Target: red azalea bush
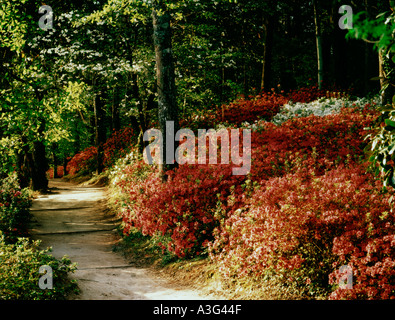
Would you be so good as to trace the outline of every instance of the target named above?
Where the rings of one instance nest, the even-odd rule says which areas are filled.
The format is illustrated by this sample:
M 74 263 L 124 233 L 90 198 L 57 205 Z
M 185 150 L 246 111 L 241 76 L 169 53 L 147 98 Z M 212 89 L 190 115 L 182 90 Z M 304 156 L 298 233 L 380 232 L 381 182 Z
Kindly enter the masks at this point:
M 214 106 L 212 109 L 208 110 L 203 110 L 205 111 L 199 114 L 196 114 L 196 112 L 186 117 L 182 117 L 180 120 L 180 128 L 187 128 L 195 131 L 199 129 L 207 129 L 214 128 L 218 123 L 220 119 L 217 119 L 218 115 Z
M 364 138 L 368 132 L 364 129 L 370 126 L 379 114 L 369 109 L 361 110 L 344 108 L 340 114 L 321 117 L 313 116 L 292 119 L 279 126 L 267 122 L 259 132 L 252 132 L 252 157 L 253 161 L 251 173 L 254 180 L 276 176 L 280 176 L 290 171 L 295 165 L 301 162 L 308 166 L 313 167 L 317 174 L 321 174 L 326 170 L 346 161 L 358 161 L 363 155 L 363 149 L 366 144 Z M 315 162 L 309 161 L 312 156 Z
M 243 95 L 232 103 L 207 111 L 203 114 L 194 116 L 188 119 L 182 119 L 180 123 L 181 127 L 187 127 L 193 129 L 213 128 L 219 123 L 223 122 L 229 124 L 240 125 L 245 122 L 252 123 L 260 119 L 269 121 L 279 112 L 281 107 L 291 101 L 295 102 L 308 103 L 314 101 L 322 97 L 338 97 L 346 95 L 347 93 L 337 91 L 335 88 L 319 89 L 315 85 L 310 87 L 302 88 L 286 93 L 283 91 L 273 89 L 269 92 L 263 92 L 256 96 L 249 96 L 247 100 Z
M 92 171 L 95 166 L 94 162 L 97 156 L 97 148 L 93 146 L 91 146 L 78 153 L 68 162 L 67 167 L 67 171 L 70 175 L 74 175 L 80 172 L 87 171 Z
M 359 164 L 364 155 L 366 130 L 379 114 L 366 107 L 366 110 L 354 109 L 343 109 L 340 114 L 323 117 L 312 116 L 290 120 L 279 126 L 267 122 L 259 131 L 252 132 L 252 167 L 249 176 L 232 176 L 232 165 L 183 165 L 170 174 L 167 183 L 161 182 L 154 167 L 138 162 L 125 168 L 117 184 L 128 197 L 122 216 L 125 235 L 135 227 L 147 235 L 160 237 L 162 247 L 180 257 L 192 256 L 201 253 L 208 246 L 212 258 L 221 264 L 221 271 L 229 278 L 246 277 L 260 279 L 274 278 L 282 287 L 300 297 L 329 297 L 335 299 L 394 298 L 394 215 L 388 202 L 389 194 L 382 193 L 379 183 Z M 354 286 L 351 291 L 338 288 L 338 269 L 346 263 L 354 269 Z
M 62 166 L 58 166 L 57 168 L 57 172 L 58 178 L 62 178 L 64 173 L 64 167 Z M 52 166 L 47 172 L 48 177 L 49 179 L 53 179 L 54 177 L 54 169 Z
M 128 178 L 122 180 L 119 184 L 124 192 L 129 194 L 128 208 L 123 212 L 124 233 L 128 234 L 133 227 L 141 230 L 143 234 L 152 236 L 159 235 L 166 243 L 161 244 L 163 248 L 181 257 L 190 256 L 194 254 L 200 254 L 207 241 L 213 240 L 212 234 L 213 228 L 219 224 L 215 216 L 215 209 L 218 201 L 226 199 L 230 194 L 231 186 L 238 185 L 245 177 L 232 175 L 232 168 L 228 165 L 183 165 L 169 175 L 167 183 L 163 183 L 154 170 L 144 179 L 130 178 L 138 176 L 140 172 L 149 170 L 146 164 L 142 162 L 125 168 L 124 173 Z
M 130 151 L 133 146 L 133 141 L 136 137 L 132 127 L 127 127 L 119 131 L 114 132 L 110 138 L 106 142 L 103 146 L 104 157 L 103 162 L 105 168 L 108 168 L 115 164 L 117 160 L 126 156 Z M 67 170 L 70 175 L 74 175 L 80 172 L 93 172 L 96 165 L 95 161 L 97 158 L 97 149 L 95 146 L 91 146 L 76 154 L 68 163 Z M 53 172 L 50 168 L 49 174 L 53 177 Z
M 170 174 L 170 180 L 166 183 L 162 183 L 153 171 L 146 179 L 139 179 L 123 178 L 120 183 L 124 191 L 130 193 L 129 209 L 124 215 L 125 230 L 127 234 L 131 226 L 140 229 L 146 234 L 152 235 L 159 230 L 162 235 L 168 235 L 171 239 L 170 251 L 182 256 L 191 249 L 201 245 L 199 232 L 205 229 L 206 235 L 218 221 L 214 221 L 212 215 L 217 209 L 218 200 L 223 201 L 229 194 L 232 186 L 232 203 L 222 208 L 229 214 L 241 206 L 245 197 L 245 189 L 240 184 L 248 178 L 232 176 L 231 165 L 184 165 Z M 251 172 L 249 179 L 256 182 L 269 177 L 282 175 L 290 171 L 296 165 L 304 165 L 315 169 L 317 174 L 347 160 L 347 156 L 351 151 L 358 155 L 362 152 L 360 148 L 363 141 L 363 127 L 368 125 L 374 117 L 370 112 L 355 113 L 344 111 L 343 116 L 322 118 L 318 117 L 305 118 L 304 125 L 301 119 L 291 122 L 282 128 L 270 124 L 261 132 L 253 134 L 252 156 L 253 160 Z M 140 170 L 141 163 L 138 168 L 129 165 L 123 173 L 125 177 L 132 177 L 135 170 Z M 217 196 L 218 192 L 221 196 L 219 200 Z M 208 222 L 210 227 L 204 226 Z M 184 238 L 189 240 L 182 242 Z
M 259 119 L 263 119 L 269 122 L 279 111 L 281 106 L 285 104 L 289 101 L 284 95 L 272 92 L 270 93 L 263 93 L 259 95 L 253 100 L 240 99 L 226 106 L 222 106 L 217 112 L 217 116 L 218 122 L 225 122 L 239 125 L 244 122 L 248 122 L 251 123 Z
M 334 94 L 325 89 L 320 89 L 316 86 L 311 86 L 313 87 L 303 88 L 292 91 L 287 94 L 284 91 L 278 92 L 273 88 L 271 92 L 263 92 L 254 98 L 250 96 L 250 99 L 241 98 L 230 104 L 221 106 L 217 111 L 216 119 L 216 123 L 223 122 L 239 125 L 245 122 L 251 123 L 259 119 L 270 121 L 280 110 L 282 105 L 289 103 L 289 101 L 305 103 L 311 102 L 321 97 L 332 95 Z M 211 123 L 213 118 L 208 116 L 207 121 Z
M 356 298 L 360 299 L 373 298 L 395 298 L 395 228 L 393 223 L 395 216 L 388 203 L 390 195 L 381 193 L 379 184 L 361 165 L 353 168 L 340 167 L 317 177 L 306 169 L 299 170 L 295 173 L 263 181 L 259 189 L 247 203 L 246 207 L 228 218 L 220 228 L 216 230 L 216 239 L 211 248 L 211 258 L 220 263 L 223 274 L 228 277 L 252 277 L 258 279 L 274 277 L 280 279 L 284 288 L 291 288 L 302 298 L 314 296 L 326 296 L 335 288 L 330 298 Z M 354 271 L 354 286 L 352 290 L 343 290 L 338 287 L 337 269 L 346 264 L 351 265 Z
M 392 206 L 388 206 L 388 201 L 393 192 L 384 194 L 380 194 L 378 185 L 375 189 L 368 185 L 365 192 L 368 192 L 369 198 L 361 209 L 360 218 L 356 220 L 346 229 L 344 233 L 334 239 L 333 244 L 333 252 L 339 257 L 339 261 L 334 264 L 335 270 L 329 275 L 330 283 L 339 283 L 339 279 L 340 275 L 338 271 L 339 267 L 343 265 L 347 265 L 351 267 L 353 275 L 353 283 L 352 290 L 343 290 L 337 286 L 335 291 L 330 295 L 329 299 L 395 299 L 395 227 L 394 223 L 395 217 Z
M 133 142 L 136 138 L 134 131 L 131 127 L 127 127 L 119 131 L 114 132 L 110 138 L 106 142 L 103 147 L 104 151 L 104 165 L 106 168 L 110 167 L 115 164 L 118 159 L 123 158 L 129 153 L 132 146 Z
M 316 100 L 322 97 L 334 97 L 338 98 L 346 93 L 341 93 L 337 90 L 334 88 L 323 89 L 319 89 L 318 86 L 310 86 L 312 87 L 301 88 L 294 90 L 290 91 L 287 95 L 287 98 L 293 102 L 294 103 L 300 102 L 301 103 L 308 103 Z

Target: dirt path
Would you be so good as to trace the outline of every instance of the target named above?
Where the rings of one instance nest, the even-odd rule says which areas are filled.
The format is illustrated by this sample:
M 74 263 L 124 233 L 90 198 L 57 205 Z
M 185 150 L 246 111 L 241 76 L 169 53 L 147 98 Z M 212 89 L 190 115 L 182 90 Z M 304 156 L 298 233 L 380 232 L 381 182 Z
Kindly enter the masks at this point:
M 59 259 L 64 255 L 68 255 L 72 262 L 78 262 L 78 269 L 70 277 L 77 279 L 81 291 L 80 295 L 71 297 L 76 300 L 120 300 L 124 299 L 133 300 L 151 299 L 176 300 L 195 300 L 214 299 L 214 297 L 204 295 L 192 290 L 178 287 L 157 276 L 150 274 L 150 270 L 131 265 L 120 255 L 112 251 L 112 247 L 119 239 L 114 229 L 118 223 L 105 212 L 105 201 L 106 197 L 104 188 L 90 187 L 79 187 L 56 179 L 50 181 L 51 194 L 41 196 L 34 201 L 31 212 L 34 218 L 31 229 L 32 239 L 41 239 L 43 248 L 53 247 L 52 254 Z

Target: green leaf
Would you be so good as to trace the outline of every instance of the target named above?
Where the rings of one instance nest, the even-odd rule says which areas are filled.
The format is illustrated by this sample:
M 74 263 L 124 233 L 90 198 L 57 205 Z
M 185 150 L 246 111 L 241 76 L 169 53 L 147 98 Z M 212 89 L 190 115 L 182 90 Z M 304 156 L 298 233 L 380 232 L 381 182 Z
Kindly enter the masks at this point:
M 394 127 L 395 129 L 395 121 L 393 121 L 389 119 L 385 119 L 385 124 L 388 126 Z

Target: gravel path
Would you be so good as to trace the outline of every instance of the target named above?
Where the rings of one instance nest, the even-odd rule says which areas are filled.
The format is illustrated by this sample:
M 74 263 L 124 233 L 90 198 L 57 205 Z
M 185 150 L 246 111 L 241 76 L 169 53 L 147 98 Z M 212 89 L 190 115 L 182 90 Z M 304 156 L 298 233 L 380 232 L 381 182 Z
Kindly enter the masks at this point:
M 64 255 L 68 255 L 72 262 L 78 262 L 78 269 L 70 276 L 77 280 L 82 293 L 69 298 L 75 300 L 196 300 L 215 299 L 199 293 L 194 290 L 185 289 L 169 283 L 158 275 L 153 275 L 150 270 L 131 265 L 120 255 L 112 251 L 112 246 L 118 241 L 118 236 L 114 230 L 117 224 L 113 216 L 109 216 L 105 210 L 106 194 L 104 188 L 92 187 L 79 187 L 61 180 L 55 179 L 50 181 L 51 194 L 43 195 L 34 201 L 31 211 L 34 218 L 31 228 L 32 239 L 40 239 L 42 248 L 53 247 L 52 254 L 59 259 Z

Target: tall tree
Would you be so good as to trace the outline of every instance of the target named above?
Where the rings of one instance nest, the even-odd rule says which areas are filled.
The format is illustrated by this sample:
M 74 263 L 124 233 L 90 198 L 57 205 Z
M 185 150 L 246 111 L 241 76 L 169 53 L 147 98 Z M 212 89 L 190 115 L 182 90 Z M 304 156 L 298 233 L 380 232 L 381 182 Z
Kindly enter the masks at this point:
M 323 54 L 322 37 L 321 24 L 320 13 L 318 4 L 318 0 L 313 0 L 314 11 L 315 29 L 316 41 L 317 55 L 318 77 L 318 85 L 320 89 L 321 89 L 324 82 L 324 63 Z
M 175 157 L 176 141 L 174 140 L 175 134 L 178 130 L 179 126 L 177 98 L 176 97 L 175 76 L 172 43 L 171 18 L 164 1 L 154 1 L 152 12 L 153 22 L 153 34 L 156 58 L 157 85 L 158 91 L 158 112 L 160 128 L 163 136 L 163 156 L 162 163 L 159 165 L 161 177 L 166 181 L 166 171 L 173 169 L 178 164 L 174 161 Z M 173 122 L 174 126 L 167 126 L 167 122 Z

